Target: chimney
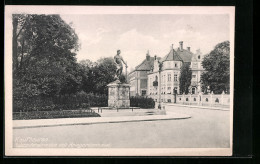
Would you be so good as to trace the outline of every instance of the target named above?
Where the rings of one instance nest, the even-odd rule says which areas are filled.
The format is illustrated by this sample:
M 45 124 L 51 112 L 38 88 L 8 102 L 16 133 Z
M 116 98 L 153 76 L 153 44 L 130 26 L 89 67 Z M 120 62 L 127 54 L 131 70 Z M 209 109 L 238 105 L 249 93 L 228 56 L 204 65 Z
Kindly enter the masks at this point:
M 190 51 L 190 47 L 187 47 L 187 50 Z
M 150 61 L 149 49 L 146 55 L 146 60 L 149 61 Z
M 183 48 L 183 41 L 181 41 L 179 42 L 180 46 L 180 49 L 182 52 Z

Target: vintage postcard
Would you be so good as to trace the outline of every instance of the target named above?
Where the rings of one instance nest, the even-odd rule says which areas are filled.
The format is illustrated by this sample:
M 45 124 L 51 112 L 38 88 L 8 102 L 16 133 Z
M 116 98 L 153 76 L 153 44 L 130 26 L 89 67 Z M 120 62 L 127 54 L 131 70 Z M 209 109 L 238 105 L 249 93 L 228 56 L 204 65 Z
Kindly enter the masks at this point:
M 234 41 L 235 7 L 231 6 L 184 6 L 53 6 L 24 6 L 6 5 L 5 10 L 5 143 L 5 156 L 12 156 L 231 156 L 233 143 L 233 104 L 234 62 Z

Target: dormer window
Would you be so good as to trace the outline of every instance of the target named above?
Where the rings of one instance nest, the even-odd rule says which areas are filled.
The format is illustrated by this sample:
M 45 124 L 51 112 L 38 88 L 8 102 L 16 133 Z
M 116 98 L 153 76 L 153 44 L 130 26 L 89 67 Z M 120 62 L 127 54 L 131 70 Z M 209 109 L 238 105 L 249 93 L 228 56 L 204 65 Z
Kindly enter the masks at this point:
M 200 55 L 198 55 L 198 59 L 200 59 Z

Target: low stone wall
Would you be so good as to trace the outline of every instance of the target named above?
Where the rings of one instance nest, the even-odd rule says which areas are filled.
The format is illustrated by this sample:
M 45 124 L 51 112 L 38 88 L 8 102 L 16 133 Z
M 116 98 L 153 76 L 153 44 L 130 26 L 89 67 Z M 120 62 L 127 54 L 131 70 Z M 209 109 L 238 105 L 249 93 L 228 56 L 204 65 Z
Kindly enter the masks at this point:
M 230 103 L 230 95 L 226 94 L 196 94 L 196 95 L 189 94 L 187 95 L 177 95 L 176 98 L 176 104 L 193 105 L 210 106 L 218 106 L 229 107 Z

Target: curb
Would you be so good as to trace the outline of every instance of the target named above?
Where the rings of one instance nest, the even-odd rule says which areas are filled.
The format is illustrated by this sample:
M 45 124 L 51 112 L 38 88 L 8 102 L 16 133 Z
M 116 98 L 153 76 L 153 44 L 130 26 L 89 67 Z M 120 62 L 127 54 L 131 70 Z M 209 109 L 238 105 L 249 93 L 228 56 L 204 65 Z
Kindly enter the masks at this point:
M 162 118 L 156 119 L 158 118 L 152 118 L 136 120 L 124 120 L 108 121 L 92 122 L 73 123 L 69 123 L 65 124 L 67 123 L 58 124 L 42 125 L 23 126 L 17 126 L 15 127 L 14 125 L 13 129 L 19 129 L 32 128 L 47 127 L 64 126 L 81 125 L 86 125 L 97 124 L 110 123 L 133 122 L 149 121 L 166 120 L 174 120 L 187 119 L 192 117 L 188 115 L 187 115 L 184 117 L 168 118 Z
M 177 106 L 184 107 L 195 108 L 206 109 L 215 110 L 230 111 L 230 109 L 228 108 L 215 107 L 205 106 L 197 106 L 189 105 L 175 104 L 163 104 L 166 106 Z

